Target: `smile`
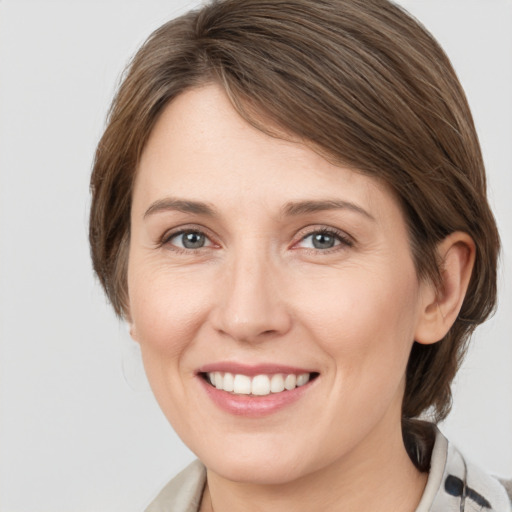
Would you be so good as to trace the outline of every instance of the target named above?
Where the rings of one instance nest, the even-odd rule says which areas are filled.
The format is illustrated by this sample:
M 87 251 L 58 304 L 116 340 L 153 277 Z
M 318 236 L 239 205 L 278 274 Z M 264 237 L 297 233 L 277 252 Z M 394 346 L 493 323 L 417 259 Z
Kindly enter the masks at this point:
M 294 373 L 286 374 L 281 373 L 271 374 L 261 374 L 252 376 L 236 373 L 224 372 L 208 372 L 203 374 L 206 380 L 217 389 L 237 395 L 242 395 L 265 396 L 289 391 L 307 384 L 316 374 L 307 373 L 293 374 Z
M 299 401 L 303 396 L 310 395 L 312 389 L 316 388 L 320 373 L 306 367 L 297 367 L 271 363 L 264 363 L 248 365 L 241 363 L 225 361 L 208 364 L 197 369 L 196 375 L 202 388 L 213 403 L 222 410 L 237 417 L 262 418 L 275 413 Z

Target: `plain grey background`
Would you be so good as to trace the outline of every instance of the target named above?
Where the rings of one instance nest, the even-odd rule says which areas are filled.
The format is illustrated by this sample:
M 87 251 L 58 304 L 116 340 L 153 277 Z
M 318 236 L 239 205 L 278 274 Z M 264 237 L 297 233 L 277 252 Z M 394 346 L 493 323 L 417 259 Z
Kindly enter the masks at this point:
M 116 320 L 92 274 L 87 242 L 88 182 L 94 149 L 104 125 L 105 114 L 125 63 L 151 31 L 163 22 L 199 3 L 182 0 L 117 0 L 84 2 L 77 0 L 1 0 L 0 5 L 0 512 L 139 511 L 166 480 L 193 458 L 168 425 L 135 369 L 136 360 L 124 359 L 138 391 L 129 388 L 122 370 L 123 353 L 131 350 L 125 328 Z M 489 177 L 489 193 L 503 238 L 499 313 L 478 331 L 468 358 L 456 381 L 454 411 L 441 428 L 471 459 L 494 473 L 512 476 L 512 173 L 512 2 L 508 0 L 405 0 L 401 2 L 433 32 L 449 54 L 465 87 L 481 139 Z

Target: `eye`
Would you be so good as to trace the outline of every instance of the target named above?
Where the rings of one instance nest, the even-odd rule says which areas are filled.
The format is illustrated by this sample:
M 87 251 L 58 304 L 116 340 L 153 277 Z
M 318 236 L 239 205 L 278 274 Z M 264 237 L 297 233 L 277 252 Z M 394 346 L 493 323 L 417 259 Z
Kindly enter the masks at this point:
M 353 245 L 347 237 L 336 231 L 324 229 L 309 233 L 301 239 L 297 246 L 302 248 L 319 250 L 321 251 L 331 249 L 342 244 L 349 246 Z
M 174 246 L 181 249 L 186 249 L 191 250 L 198 249 L 212 245 L 211 241 L 208 238 L 205 234 L 199 231 L 193 230 L 188 230 L 172 234 L 167 238 L 165 242 Z

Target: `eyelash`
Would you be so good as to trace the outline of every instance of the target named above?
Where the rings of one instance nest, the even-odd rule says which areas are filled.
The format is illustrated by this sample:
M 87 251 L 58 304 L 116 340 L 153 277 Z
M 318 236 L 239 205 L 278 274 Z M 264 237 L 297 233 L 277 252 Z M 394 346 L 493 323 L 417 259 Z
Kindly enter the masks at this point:
M 294 244 L 294 247 L 308 238 L 318 234 L 335 238 L 339 243 L 329 248 L 324 249 L 308 248 L 304 248 L 308 253 L 317 254 L 324 254 L 342 250 L 347 247 L 354 247 L 354 241 L 345 233 L 334 228 L 322 227 L 324 228 L 311 229 L 313 230 L 307 232 L 302 235 L 299 241 Z
M 183 227 L 175 231 L 165 233 L 158 246 L 170 246 L 172 251 L 181 254 L 190 254 L 199 250 L 218 245 L 213 242 L 205 229 L 201 227 Z M 324 228 L 318 228 L 302 233 L 299 240 L 293 244 L 294 251 L 300 249 L 295 247 L 300 243 L 312 236 L 319 235 L 334 237 L 338 243 L 332 247 L 324 249 L 310 248 L 301 248 L 309 253 L 316 254 L 324 254 L 342 250 L 347 247 L 353 247 L 354 243 L 353 239 L 343 232 L 334 228 L 322 227 Z M 195 234 L 204 236 L 207 241 L 209 241 L 209 245 L 197 248 L 182 248 L 170 243 L 172 239 L 185 234 Z
M 169 246 L 171 249 L 173 251 L 180 254 L 189 254 L 211 246 L 217 245 L 211 241 L 211 237 L 204 228 L 200 227 L 186 227 L 186 226 L 174 231 L 166 232 L 160 241 L 159 246 Z M 171 240 L 185 234 L 195 234 L 204 236 L 206 240 L 210 242 L 210 244 L 206 246 L 195 249 L 179 247 L 171 243 Z

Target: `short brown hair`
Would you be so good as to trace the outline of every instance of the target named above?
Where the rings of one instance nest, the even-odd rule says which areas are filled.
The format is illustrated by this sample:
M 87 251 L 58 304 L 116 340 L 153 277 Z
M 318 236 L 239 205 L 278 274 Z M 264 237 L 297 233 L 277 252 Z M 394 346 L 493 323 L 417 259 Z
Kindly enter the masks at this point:
M 165 106 L 184 90 L 215 81 L 223 87 L 241 116 L 262 130 L 268 130 L 263 118 L 314 145 L 328 158 L 388 183 L 400 200 L 408 225 L 412 252 L 419 278 L 440 283 L 440 265 L 436 258 L 436 245 L 452 231 L 468 232 L 476 244 L 476 260 L 468 291 L 458 318 L 444 340 L 432 345 L 414 344 L 407 369 L 406 388 L 403 404 L 403 418 L 408 421 L 430 408 L 436 421 L 445 417 L 451 405 L 450 385 L 462 359 L 470 334 L 494 309 L 496 298 L 496 280 L 499 237 L 486 197 L 486 178 L 479 144 L 465 94 L 447 57 L 433 37 L 420 24 L 400 8 L 386 0 L 220 0 L 167 23 L 152 34 L 133 59 L 112 106 L 106 130 L 98 146 L 92 176 L 92 204 L 90 220 L 90 240 L 94 268 L 118 315 L 126 314 L 128 305 L 126 275 L 132 190 L 139 158 L 154 124 Z

